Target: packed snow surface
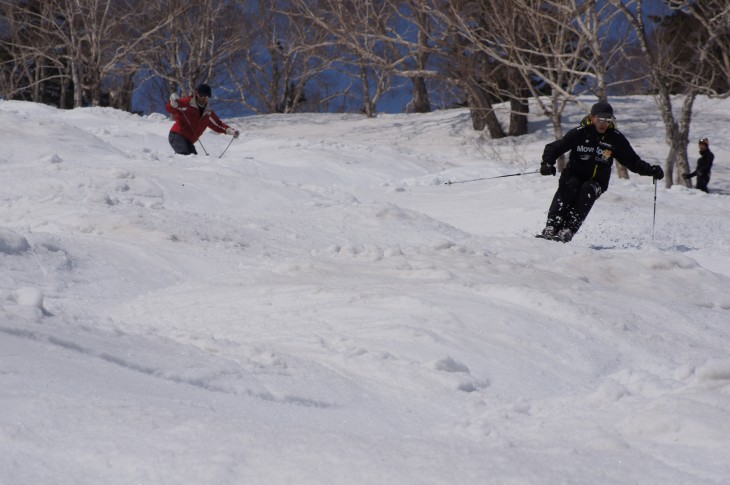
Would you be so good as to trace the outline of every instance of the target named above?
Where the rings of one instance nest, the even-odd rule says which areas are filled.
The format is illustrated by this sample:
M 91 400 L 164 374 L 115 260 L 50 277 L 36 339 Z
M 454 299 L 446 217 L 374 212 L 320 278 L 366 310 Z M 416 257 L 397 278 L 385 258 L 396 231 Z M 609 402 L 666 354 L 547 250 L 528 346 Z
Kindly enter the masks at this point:
M 702 99 L 695 105 L 689 159 L 696 164 L 696 139 L 707 135 L 716 156 L 709 194 L 681 186 L 654 186 L 649 177 L 616 178 L 570 244 L 534 239 L 542 227 L 558 178 L 535 175 L 544 145 L 555 137 L 545 118 L 530 117 L 530 135 L 494 140 L 472 130 L 468 110 L 451 110 L 422 115 L 277 115 L 226 120 L 243 133 L 220 158 L 231 138 L 206 132 L 195 157 L 174 156 L 166 140 L 172 122 L 159 113 L 145 118 L 101 107 L 64 111 L 31 103 L 0 101 L 0 484 L 18 484 L 727 484 L 730 476 L 730 132 L 730 101 Z M 622 130 L 645 161 L 662 164 L 668 150 L 658 109 L 649 97 L 611 98 Z M 576 126 L 594 99 L 584 98 L 564 116 L 564 130 Z M 517 173 L 526 175 L 470 181 Z

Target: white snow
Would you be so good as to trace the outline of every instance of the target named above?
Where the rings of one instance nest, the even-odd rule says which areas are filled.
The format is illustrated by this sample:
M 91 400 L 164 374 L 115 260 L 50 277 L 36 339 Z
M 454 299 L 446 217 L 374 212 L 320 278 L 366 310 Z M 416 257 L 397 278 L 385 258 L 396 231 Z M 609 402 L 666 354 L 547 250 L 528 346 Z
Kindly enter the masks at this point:
M 493 141 L 472 130 L 467 110 L 452 110 L 423 115 L 384 115 L 372 120 L 353 115 L 280 115 L 228 120 L 243 132 L 221 159 L 230 138 L 209 132 L 201 139 L 210 156 L 176 157 L 166 141 L 171 122 L 161 115 L 140 117 L 109 109 L 60 110 L 29 103 L 0 101 L 0 484 L 613 484 L 642 483 L 723 484 L 730 476 L 730 102 L 699 99 L 693 121 L 690 160 L 696 163 L 696 138 L 708 135 L 716 158 L 709 193 L 659 184 L 653 228 L 654 188 L 649 177 L 614 178 L 574 240 L 567 245 L 537 239 L 558 180 L 533 174 L 449 185 L 443 183 L 535 170 L 553 131 L 544 119 L 534 117 L 529 135 Z M 621 127 L 644 160 L 660 164 L 667 153 L 662 122 L 651 97 L 612 98 Z M 584 110 L 575 107 L 565 118 L 566 129 L 578 124 Z

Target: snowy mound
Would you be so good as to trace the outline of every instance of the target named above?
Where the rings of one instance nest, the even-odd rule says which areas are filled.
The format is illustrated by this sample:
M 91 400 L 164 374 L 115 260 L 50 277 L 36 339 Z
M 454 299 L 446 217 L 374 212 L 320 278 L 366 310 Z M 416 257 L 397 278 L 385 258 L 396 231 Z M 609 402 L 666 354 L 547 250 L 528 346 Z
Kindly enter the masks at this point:
M 65 111 L 28 103 L 0 101 L 0 120 L 6 131 L 0 163 L 0 438 L 0 481 L 11 483 L 93 484 L 98 483 L 348 483 L 448 484 L 463 483 L 722 483 L 730 474 L 730 174 L 724 154 L 730 152 L 730 101 L 698 100 L 691 137 L 710 136 L 716 156 L 710 195 L 682 187 L 658 188 L 654 223 L 654 187 L 648 177 L 615 178 L 570 245 L 538 240 L 558 178 L 535 175 L 465 182 L 535 169 L 553 131 L 542 118 L 531 119 L 531 135 L 494 141 L 472 131 L 467 110 L 367 118 L 351 115 L 286 115 L 227 120 L 243 133 L 220 158 L 231 138 L 208 132 L 202 140 L 210 156 L 174 156 L 166 140 L 171 123 L 162 116 L 141 117 L 102 108 Z M 644 160 L 660 164 L 667 153 L 660 117 L 650 97 L 612 99 L 623 130 Z M 565 118 L 566 128 L 576 125 L 584 114 L 575 108 Z

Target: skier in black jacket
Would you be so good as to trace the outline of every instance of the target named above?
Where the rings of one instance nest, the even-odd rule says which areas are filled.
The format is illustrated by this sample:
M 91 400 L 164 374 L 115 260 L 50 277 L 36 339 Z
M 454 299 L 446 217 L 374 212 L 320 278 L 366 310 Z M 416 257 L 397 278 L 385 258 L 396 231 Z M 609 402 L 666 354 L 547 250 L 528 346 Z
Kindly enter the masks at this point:
M 710 180 L 711 170 L 714 159 L 714 155 L 709 148 L 709 139 L 704 137 L 699 140 L 699 151 L 701 156 L 698 160 L 696 170 L 687 174 L 683 174 L 683 178 L 689 179 L 697 175 L 697 181 L 696 188 L 705 192 L 709 192 L 708 185 Z
M 548 212 L 546 227 L 538 237 L 564 242 L 569 242 L 581 226 L 597 198 L 607 190 L 614 158 L 618 160 L 632 172 L 659 180 L 665 176 L 660 165 L 651 165 L 644 161 L 637 155 L 624 135 L 616 129 L 612 105 L 606 102 L 598 102 L 592 106 L 590 114 L 584 118 L 579 126 L 567 132 L 563 138 L 546 145 L 542 157 L 540 171 L 541 175 L 556 175 L 555 162 L 563 154 L 570 151 L 569 160 L 559 179 L 559 184 Z

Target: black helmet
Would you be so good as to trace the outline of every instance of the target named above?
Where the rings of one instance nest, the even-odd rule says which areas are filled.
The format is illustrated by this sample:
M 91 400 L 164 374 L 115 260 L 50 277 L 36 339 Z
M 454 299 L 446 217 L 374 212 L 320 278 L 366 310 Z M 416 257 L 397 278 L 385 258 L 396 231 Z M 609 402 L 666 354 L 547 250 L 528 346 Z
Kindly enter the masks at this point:
M 200 97 L 201 96 L 202 96 L 210 98 L 212 96 L 212 92 L 210 86 L 204 83 L 202 83 L 197 86 L 196 91 Z
M 709 146 L 709 140 L 707 137 L 703 137 L 701 138 L 700 138 L 698 143 L 701 144 L 705 144 L 703 145 Z
M 594 104 L 591 109 L 590 115 L 594 116 L 598 116 L 600 118 L 614 118 L 613 107 L 607 102 L 601 101 Z

